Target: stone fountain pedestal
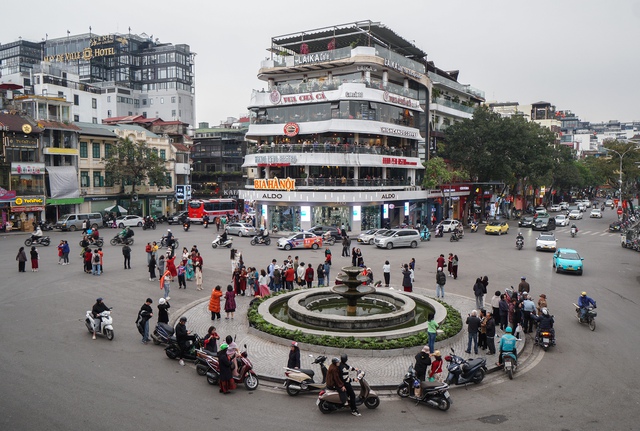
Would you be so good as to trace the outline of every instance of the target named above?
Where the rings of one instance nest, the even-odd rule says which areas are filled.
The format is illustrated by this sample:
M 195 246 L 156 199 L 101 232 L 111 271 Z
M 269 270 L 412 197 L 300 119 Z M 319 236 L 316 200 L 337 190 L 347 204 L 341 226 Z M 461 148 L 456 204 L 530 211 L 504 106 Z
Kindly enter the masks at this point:
M 343 274 L 338 275 L 336 278 L 344 284 L 331 287 L 331 292 L 338 294 L 347 300 L 347 316 L 356 316 L 356 309 L 358 300 L 364 296 L 375 293 L 376 289 L 372 286 L 365 285 L 361 284 L 367 279 L 365 277 L 359 276 L 363 268 L 350 266 L 352 267 L 343 267 L 342 270 Z

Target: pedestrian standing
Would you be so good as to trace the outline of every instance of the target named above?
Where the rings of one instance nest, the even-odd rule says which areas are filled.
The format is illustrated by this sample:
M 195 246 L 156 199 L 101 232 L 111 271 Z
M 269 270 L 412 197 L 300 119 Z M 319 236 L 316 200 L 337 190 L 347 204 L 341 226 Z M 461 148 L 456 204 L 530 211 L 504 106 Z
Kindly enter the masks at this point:
M 233 319 L 236 308 L 235 294 L 233 290 L 233 286 L 229 285 L 227 287 L 227 291 L 225 294 L 225 305 L 224 307 L 226 314 L 225 320 L 230 318 Z M 265 274 L 266 276 L 266 271 L 262 270 Z
M 431 364 L 429 375 L 429 382 L 437 381 L 442 382 L 443 378 L 442 376 L 443 362 L 441 357 L 441 353 L 438 349 L 432 354 L 433 358 Z
M 498 320 L 500 315 L 499 309 L 500 307 L 500 297 L 501 293 L 500 291 L 496 291 L 491 299 L 490 303 L 492 308 L 492 313 L 490 313 L 494 316 L 494 320 L 497 316 Z
M 265 269 L 261 269 L 260 274 L 258 281 L 259 291 L 259 295 L 260 297 L 264 297 L 270 295 L 270 290 L 268 286 L 269 286 L 270 277 Z
M 411 272 L 408 264 L 404 264 L 402 268 L 403 279 L 402 284 L 403 287 L 405 292 L 412 292 Z
M 416 264 L 415 258 L 411 258 L 410 263 L 409 261 L 409 266 L 410 270 L 415 271 L 415 262 Z
M 446 276 L 443 271 L 443 267 L 438 267 L 436 277 L 436 298 L 439 298 L 444 299 L 444 287 L 446 283 Z
M 274 268 L 273 275 L 273 282 L 274 290 L 275 292 L 279 292 L 282 288 L 282 272 L 280 268 L 277 264 Z
M 437 259 L 437 268 L 444 268 L 445 266 L 445 261 L 444 254 L 440 254 L 440 255 Z
M 356 266 L 360 267 L 364 267 L 364 261 L 362 253 L 360 248 L 357 248 L 356 251 L 357 255 L 357 259 Z
M 435 343 L 437 335 L 437 330 L 439 326 L 435 320 L 433 313 L 429 313 L 427 321 L 427 326 L 428 344 L 430 351 L 435 351 Z
M 453 277 L 452 266 L 453 266 L 452 261 L 453 263 L 453 253 L 449 253 L 448 257 L 447 258 L 447 268 L 449 275 L 449 277 Z
M 18 261 L 18 266 L 19 272 L 26 272 L 25 268 L 27 260 L 26 251 L 25 253 L 24 247 L 20 247 L 16 257 L 16 261 Z
M 457 279 L 458 273 L 458 268 L 459 260 L 457 255 L 455 255 L 453 256 L 452 265 L 452 274 L 454 279 Z
M 294 369 L 300 369 L 301 364 L 300 361 L 300 350 L 297 342 L 292 341 L 288 357 L 287 368 Z
M 542 309 L 547 307 L 546 294 L 541 294 L 539 297 L 538 303 L 537 306 L 538 311 L 538 315 L 541 315 L 542 313 Z
M 87 220 L 84 220 L 82 224 L 83 231 L 83 235 L 86 234 L 87 234 L 88 222 Z
M 39 254 L 37 248 L 34 246 L 32 246 L 30 252 L 31 264 L 32 268 L 32 272 L 38 272 L 39 264 L 38 266 L 39 260 Z
M 355 267 L 357 263 L 357 257 L 358 259 L 357 251 L 356 247 L 353 247 L 351 251 L 352 262 L 352 266 L 354 266 Z
M 95 275 L 100 276 L 100 256 L 97 252 L 97 250 L 95 250 L 93 254 L 92 261 L 92 275 L 97 276 Z
M 473 310 L 466 320 L 467 327 L 468 333 L 468 343 L 467 348 L 465 352 L 470 355 L 471 351 L 471 346 L 473 341 L 474 353 L 478 355 L 478 334 L 481 321 L 477 316 L 477 311 Z
M 328 246 L 325 249 L 324 256 L 325 254 L 325 260 L 327 260 L 331 263 L 332 258 L 332 254 L 331 251 Z
M 92 262 L 93 254 L 90 249 L 89 247 L 85 247 L 84 252 L 84 269 L 85 273 L 92 273 Z
M 229 394 L 233 386 L 232 362 L 235 361 L 235 354 L 231 358 L 227 355 L 228 343 L 221 343 L 220 349 L 217 353 L 220 374 L 219 377 L 220 393 Z
M 141 341 L 142 344 L 146 344 L 149 340 L 149 321 L 153 315 L 153 311 L 151 307 L 152 302 L 153 302 L 151 298 L 147 298 L 145 303 L 141 307 L 139 314 L 140 323 L 143 328 L 143 337 Z
M 177 277 L 177 269 L 175 263 L 176 256 L 175 255 L 171 255 L 169 251 L 169 255 L 165 260 L 166 269 L 170 272 L 172 280 L 173 282 L 173 278 Z
M 349 243 L 348 238 L 346 235 L 342 237 L 342 257 L 349 257 Z
M 486 294 L 488 293 L 488 285 L 489 283 L 488 276 L 485 275 L 481 280 L 482 286 L 483 284 L 481 303 L 484 304 Z M 482 306 L 478 308 L 485 308 Z
M 481 309 L 479 319 L 480 317 L 480 325 L 478 339 L 478 345 L 480 349 L 485 350 L 486 350 L 487 346 L 486 323 L 486 311 L 483 309 Z
M 522 275 L 521 280 L 521 281 L 518 286 L 518 293 L 521 294 L 524 292 L 531 293 L 530 284 L 526 281 L 526 277 Z
M 170 308 L 170 305 L 168 301 L 164 298 L 160 298 L 159 301 L 159 305 L 157 306 L 158 310 L 158 323 L 162 323 L 167 324 L 169 323 L 168 309 Z
M 58 265 L 62 265 L 63 261 L 63 252 L 64 240 L 61 240 L 58 246 L 57 245 L 58 255 Z
M 508 325 L 510 310 L 507 294 L 502 294 L 500 298 L 499 305 L 500 328 L 503 332 Z
M 177 268 L 177 272 L 179 287 L 179 289 L 184 288 L 186 291 L 186 282 L 185 277 L 186 269 L 185 264 L 186 266 L 186 260 L 182 260 L 179 264 Z
M 295 272 L 293 268 L 291 263 L 288 263 L 284 273 L 285 285 L 286 289 L 290 291 L 293 290 L 294 286 L 295 276 Z M 259 294 L 259 286 L 257 282 L 257 281 L 256 282 L 257 288 L 255 289 L 256 291 L 256 296 L 260 295 Z M 259 275 L 256 279 L 256 280 L 259 278 Z
M 157 267 L 158 271 L 158 275 L 161 275 L 165 273 L 165 256 L 161 254 L 157 259 L 156 262 Z
M 424 346 L 421 351 L 416 354 L 415 359 L 416 361 L 414 369 L 415 368 L 416 377 L 422 382 L 426 381 L 426 375 L 428 368 L 431 364 L 431 360 L 430 353 L 431 351 L 429 346 Z
M 220 338 L 216 330 L 215 326 L 210 326 L 205 337 L 203 341 L 203 348 L 209 352 L 213 353 L 217 353 L 217 340 Z
M 220 285 L 217 285 L 212 291 L 210 299 L 208 308 L 211 313 L 211 320 L 215 320 L 217 316 L 219 321 L 221 318 L 220 312 L 221 308 L 221 298 L 223 295 Z
M 148 266 L 149 276 L 149 281 L 153 281 L 156 279 L 156 275 L 155 271 L 156 267 L 156 262 L 155 257 L 156 256 L 152 255 L 149 262 Z
M 476 302 L 476 307 L 477 309 L 481 309 L 483 307 L 483 303 L 482 299 L 483 295 L 483 289 L 484 287 L 482 283 L 481 278 L 477 278 L 475 283 L 473 287 L 473 290 Z
M 104 273 L 103 257 L 104 255 L 103 251 L 101 247 L 100 246 L 97 250 L 97 252 L 100 258 L 100 263 L 99 261 L 100 267 L 100 272 L 103 273 Z
M 325 281 L 324 267 L 322 263 L 321 262 L 318 266 L 316 271 L 318 280 L 318 287 L 322 287 L 326 285 L 325 284 L 324 279 Z
M 325 276 L 325 278 L 327 285 L 331 285 L 330 271 L 331 269 L 331 263 L 329 260 L 325 260 L 324 264 L 323 265 Z
M 385 282 L 385 287 L 389 287 L 390 281 L 390 276 L 391 266 L 388 260 L 386 260 L 384 265 L 382 269 Z
M 196 261 L 195 270 L 195 274 L 196 286 L 197 286 L 196 290 L 200 291 L 203 290 L 203 278 L 202 267 Z
M 530 298 L 528 294 L 523 293 L 524 298 L 522 302 L 523 324 L 523 329 L 525 333 L 530 333 L 533 329 L 533 323 L 534 319 L 530 316 L 535 315 L 536 307 L 534 302 Z
M 122 252 L 124 260 L 124 269 L 131 269 L 130 265 L 131 261 L 131 248 L 126 244 L 122 247 Z
M 160 289 L 165 291 L 164 292 L 164 297 L 167 301 L 171 298 L 169 296 L 171 279 L 169 271 L 165 271 L 160 278 Z
M 297 282 L 299 286 L 304 287 L 306 283 L 305 282 L 306 269 L 304 261 L 303 263 L 302 261 L 298 267 L 298 268 L 296 276 L 297 278 Z
M 221 231 L 220 230 L 220 217 L 216 217 L 215 223 L 216 225 L 217 232 Z
M 67 240 L 64 240 L 63 251 L 63 265 L 68 265 L 69 263 L 69 259 L 70 247 Z
M 147 264 L 151 263 L 150 262 L 151 256 L 153 255 L 153 251 L 151 243 L 148 242 L 146 246 L 145 245 L 145 250 L 147 257 Z
M 305 274 L 304 278 L 306 283 L 306 287 L 308 288 L 312 288 L 312 286 L 314 278 L 314 271 L 311 263 L 308 263 L 307 269 L 305 270 Z
M 493 315 L 490 311 L 487 311 L 486 324 L 485 326 L 486 330 L 486 337 L 487 347 L 489 351 L 487 355 L 492 355 L 496 353 L 495 347 L 496 325 Z

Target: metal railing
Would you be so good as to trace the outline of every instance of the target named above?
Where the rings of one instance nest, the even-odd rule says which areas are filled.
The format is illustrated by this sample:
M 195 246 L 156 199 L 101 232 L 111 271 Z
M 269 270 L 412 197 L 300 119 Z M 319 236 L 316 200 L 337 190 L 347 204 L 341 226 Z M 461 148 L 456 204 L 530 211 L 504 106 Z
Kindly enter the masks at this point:
M 358 145 L 346 144 L 320 144 L 311 143 L 307 144 L 277 144 L 273 145 L 251 146 L 247 147 L 247 154 L 291 153 L 330 153 L 353 154 L 371 154 L 410 157 L 418 157 L 417 150 L 392 147 L 384 147 L 376 146 L 370 147 Z
M 289 178 L 295 181 L 296 188 L 315 187 L 360 187 L 375 188 L 398 187 L 405 187 L 412 186 L 410 179 L 400 178 L 389 179 L 375 178 L 361 178 L 357 179 L 353 178 Z M 247 179 L 246 186 L 254 186 L 254 179 Z

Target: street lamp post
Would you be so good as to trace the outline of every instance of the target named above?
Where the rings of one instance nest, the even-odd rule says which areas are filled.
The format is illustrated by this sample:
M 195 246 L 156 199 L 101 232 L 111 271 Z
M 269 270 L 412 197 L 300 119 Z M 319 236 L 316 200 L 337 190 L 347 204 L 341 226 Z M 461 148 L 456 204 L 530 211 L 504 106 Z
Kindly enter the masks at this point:
M 608 148 L 607 147 L 607 151 L 611 151 L 615 153 L 619 156 L 620 160 L 619 165 L 619 193 L 620 205 L 622 205 L 622 183 L 623 185 L 622 176 L 622 164 L 624 156 L 631 151 L 637 149 L 637 147 L 633 146 L 632 146 L 622 153 L 619 152 L 615 150 Z

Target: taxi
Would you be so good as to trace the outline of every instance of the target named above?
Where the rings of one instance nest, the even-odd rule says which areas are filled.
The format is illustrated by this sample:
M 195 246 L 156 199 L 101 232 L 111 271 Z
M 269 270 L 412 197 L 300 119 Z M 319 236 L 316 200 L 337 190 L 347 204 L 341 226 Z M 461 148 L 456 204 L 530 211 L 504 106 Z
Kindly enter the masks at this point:
M 284 238 L 280 238 L 277 243 L 277 247 L 280 249 L 289 250 L 299 248 L 310 248 L 315 250 L 323 246 L 322 236 L 318 236 L 310 232 L 299 232 Z

